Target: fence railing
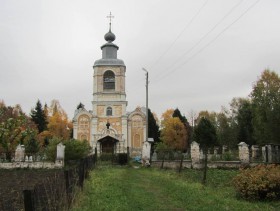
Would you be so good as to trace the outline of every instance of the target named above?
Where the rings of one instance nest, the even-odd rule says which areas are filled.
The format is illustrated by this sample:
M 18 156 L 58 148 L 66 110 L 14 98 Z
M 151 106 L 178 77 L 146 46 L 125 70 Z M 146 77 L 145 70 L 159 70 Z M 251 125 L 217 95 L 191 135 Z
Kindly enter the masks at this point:
M 18 202 L 13 202 L 5 200 L 0 199 L 0 210 L 26 210 L 30 211 L 41 210 L 69 210 L 70 207 L 79 189 L 83 189 L 84 181 L 89 175 L 89 171 L 93 169 L 95 165 L 96 161 L 96 157 L 93 155 L 89 156 L 76 162 L 69 167 L 65 167 L 65 169 L 57 170 L 50 174 L 34 185 L 31 184 L 22 191 L 22 197 L 17 197 Z

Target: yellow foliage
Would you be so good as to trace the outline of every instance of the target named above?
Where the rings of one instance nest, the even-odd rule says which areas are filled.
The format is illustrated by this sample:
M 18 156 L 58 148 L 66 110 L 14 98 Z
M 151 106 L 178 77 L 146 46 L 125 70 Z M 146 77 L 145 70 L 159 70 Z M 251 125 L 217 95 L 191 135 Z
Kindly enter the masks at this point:
M 173 117 L 166 119 L 164 122 L 164 127 L 161 132 L 161 139 L 169 148 L 177 150 L 185 150 L 187 146 L 187 131 L 184 125 L 180 120 L 178 117 L 172 118 Z
M 65 118 L 65 116 L 60 114 L 59 112 L 55 112 L 49 119 L 48 128 L 48 130 L 53 137 L 59 137 L 65 140 L 70 138 L 70 132 L 72 127 L 73 127 L 71 123 L 69 123 L 67 118 Z
M 170 119 L 171 119 L 174 112 L 174 109 L 168 109 L 162 114 L 161 119 L 162 119 L 161 124 L 162 127 L 165 127 L 165 122 Z

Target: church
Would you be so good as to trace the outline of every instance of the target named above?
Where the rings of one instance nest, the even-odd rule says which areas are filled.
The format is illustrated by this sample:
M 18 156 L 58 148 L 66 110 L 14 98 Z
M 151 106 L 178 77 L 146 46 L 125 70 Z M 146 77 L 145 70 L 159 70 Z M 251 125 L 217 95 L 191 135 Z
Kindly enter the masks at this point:
M 126 67 L 124 61 L 118 58 L 117 54 L 119 47 L 113 42 L 116 38 L 115 34 L 111 32 L 111 22 L 110 20 L 109 28 L 109 32 L 104 35 L 106 43 L 101 46 L 102 54 L 102 58 L 94 62 L 93 69 L 93 91 L 92 110 L 87 110 L 81 103 L 75 111 L 73 121 L 73 135 L 75 139 L 82 140 L 87 140 L 90 144 L 92 148 L 96 148 L 98 153 L 122 153 L 127 152 L 127 148 L 131 156 L 141 155 L 142 148 L 145 140 L 146 140 L 146 115 L 145 108 L 137 107 L 134 111 L 128 112 L 127 107 L 125 79 Z

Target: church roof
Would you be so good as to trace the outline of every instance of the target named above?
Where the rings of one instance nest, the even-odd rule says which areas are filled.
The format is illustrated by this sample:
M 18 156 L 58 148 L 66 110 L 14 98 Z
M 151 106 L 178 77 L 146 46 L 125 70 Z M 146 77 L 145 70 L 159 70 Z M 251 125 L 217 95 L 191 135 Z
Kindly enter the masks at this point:
M 100 60 L 96 60 L 93 67 L 98 66 L 104 66 L 102 65 L 109 66 L 107 65 L 114 66 L 125 66 L 124 62 L 122 61 L 124 60 L 118 59 L 98 59 Z
M 102 54 L 102 59 L 96 60 L 93 67 L 100 66 L 125 66 L 123 60 L 117 58 L 117 52 L 119 48 L 116 44 L 113 43 L 113 42 L 116 38 L 115 34 L 111 31 L 111 24 L 110 22 L 109 32 L 108 32 L 104 35 L 104 39 L 108 42 L 101 46 Z

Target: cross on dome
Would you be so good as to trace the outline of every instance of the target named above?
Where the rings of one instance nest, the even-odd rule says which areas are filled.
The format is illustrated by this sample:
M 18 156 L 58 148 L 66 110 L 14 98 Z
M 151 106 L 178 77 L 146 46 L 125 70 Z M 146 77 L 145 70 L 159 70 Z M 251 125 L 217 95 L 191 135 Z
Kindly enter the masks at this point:
M 114 17 L 111 12 L 110 13 L 107 17 L 107 19 L 108 17 L 110 22 L 109 23 L 109 32 L 105 34 L 104 38 L 105 38 L 106 41 L 110 43 L 114 41 L 116 37 L 115 37 L 114 33 L 111 32 L 111 22 L 113 17 L 114 19 Z
M 109 19 L 109 23 L 110 29 L 111 30 L 112 17 L 113 19 L 114 17 L 110 11 L 110 13 L 107 17 Z

